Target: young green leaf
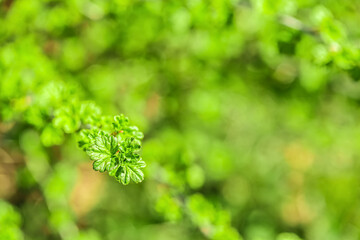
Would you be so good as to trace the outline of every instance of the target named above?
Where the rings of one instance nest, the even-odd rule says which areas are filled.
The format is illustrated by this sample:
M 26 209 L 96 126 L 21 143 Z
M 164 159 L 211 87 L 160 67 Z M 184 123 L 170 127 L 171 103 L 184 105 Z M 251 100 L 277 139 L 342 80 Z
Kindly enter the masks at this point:
M 113 136 L 108 135 L 103 132 L 100 132 L 100 133 L 94 140 L 92 145 L 87 149 L 87 153 L 94 162 L 93 165 L 94 170 L 102 172 L 104 172 L 108 166 L 111 162 L 111 158 L 115 157 L 115 153 L 116 154 L 118 150 L 118 146 L 116 140 Z
M 145 162 L 141 161 L 135 162 L 129 162 L 125 161 L 121 167 L 120 167 L 116 177 L 118 181 L 120 181 L 125 185 L 129 184 L 130 182 L 130 180 L 132 180 L 136 183 L 142 182 L 144 178 L 144 175 L 141 169 L 142 167 L 143 169 L 146 165 Z

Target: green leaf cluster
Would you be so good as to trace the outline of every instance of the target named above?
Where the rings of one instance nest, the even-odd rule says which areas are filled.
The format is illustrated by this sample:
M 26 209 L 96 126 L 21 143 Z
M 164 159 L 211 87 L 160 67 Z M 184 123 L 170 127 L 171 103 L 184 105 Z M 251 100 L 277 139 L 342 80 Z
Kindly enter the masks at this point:
M 79 146 L 82 147 L 93 161 L 93 169 L 100 172 L 108 171 L 109 175 L 115 177 L 117 180 L 125 185 L 129 184 L 131 180 L 137 183 L 143 181 L 144 177 L 142 170 L 146 165 L 140 156 L 139 152 L 141 148 L 141 139 L 143 138 L 143 134 L 134 126 L 129 126 L 129 120 L 122 115 L 114 117 L 114 121 L 112 122 L 113 130 L 112 132 L 107 132 L 101 129 L 85 130 L 81 130 L 80 135 Z

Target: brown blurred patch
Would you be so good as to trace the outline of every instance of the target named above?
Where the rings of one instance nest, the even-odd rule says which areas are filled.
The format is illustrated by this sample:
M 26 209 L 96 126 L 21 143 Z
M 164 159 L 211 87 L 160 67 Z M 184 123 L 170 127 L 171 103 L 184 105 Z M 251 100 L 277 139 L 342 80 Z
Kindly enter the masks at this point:
M 297 142 L 293 142 L 284 147 L 284 157 L 290 168 L 287 175 L 287 182 L 289 186 L 290 192 L 288 195 L 290 198 L 281 205 L 281 215 L 284 221 L 288 224 L 294 226 L 307 224 L 315 218 L 316 212 L 311 209 L 305 198 L 304 188 L 306 172 L 308 170 L 312 167 L 315 157 L 313 152 L 307 147 L 301 143 Z
M 12 0 L 6 0 L 4 1 L 3 2 L 1 8 L 2 9 L 6 12 L 7 11 L 9 11 L 14 1 Z
M 211 235 L 211 231 L 212 233 L 211 228 L 212 227 L 201 227 L 200 230 L 205 236 L 210 237 Z
M 148 119 L 152 120 L 156 118 L 159 114 L 160 104 L 160 97 L 157 93 L 153 93 L 148 99 L 146 103 L 145 115 Z
M 288 177 L 287 181 L 291 189 L 296 192 L 298 191 L 302 191 L 303 190 L 304 182 L 304 174 L 298 171 L 289 171 L 288 173 Z
M 7 123 L 1 122 L 0 125 L 0 133 L 5 133 L 11 130 L 15 124 L 16 123 L 12 122 Z
M 78 176 L 77 181 L 74 187 L 70 197 L 70 205 L 73 210 L 78 217 L 84 216 L 86 214 L 93 208 L 98 201 L 101 195 L 104 183 L 104 180 L 102 175 L 92 169 L 91 164 L 87 163 L 83 163 L 78 166 Z
M 60 51 L 60 46 L 58 42 L 54 40 L 50 40 L 44 43 L 43 48 L 44 53 L 51 57 L 58 56 L 58 55 Z
M 9 198 L 16 192 L 16 170 L 17 162 L 12 158 L 10 154 L 7 153 L 4 149 L 0 148 L 0 198 L 8 199 Z
M 273 74 L 273 77 L 278 81 L 285 84 L 289 84 L 294 81 L 297 74 L 297 72 L 296 63 L 288 60 L 279 64 L 276 68 Z
M 0 198 L 3 199 L 7 199 L 11 197 L 16 191 L 15 186 L 14 175 L 12 172 L 10 173 L 3 174 L 5 173 L 0 173 Z M 3 169 L 1 165 L 0 167 L 0 171 L 3 172 Z
M 312 165 L 314 160 L 314 155 L 312 151 L 305 146 L 300 143 L 294 142 L 286 146 L 284 150 L 284 155 L 285 159 L 293 170 L 305 171 L 309 169 Z
M 283 204 L 282 203 L 281 213 L 283 220 L 290 225 L 294 226 L 299 225 L 301 225 L 309 223 L 314 217 L 314 213 L 310 208 L 303 195 L 301 194 L 297 194 L 297 195 L 293 197 L 287 202 Z

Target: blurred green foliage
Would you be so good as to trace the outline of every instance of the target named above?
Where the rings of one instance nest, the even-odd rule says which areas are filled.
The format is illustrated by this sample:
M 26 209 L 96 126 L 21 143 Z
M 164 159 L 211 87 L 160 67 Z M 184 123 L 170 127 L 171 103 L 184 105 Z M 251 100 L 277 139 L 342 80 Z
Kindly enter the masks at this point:
M 21 239 L 23 238 L 21 230 L 20 231 L 21 218 L 18 212 L 16 212 L 12 206 L 6 202 L 5 202 L 1 200 L 0 203 L 0 225 L 2 229 L 0 233 L 0 239 L 7 239 L 12 240 Z
M 326 240 L 351 240 L 360 238 L 359 166 L 360 146 L 359 104 L 360 96 L 360 27 L 360 2 L 352 0 L 185 0 L 181 1 L 145 0 L 36 0 L 0 0 L 0 198 L 0 239 L 106 239 L 110 240 L 165 239 Z M 132 178 L 136 183 L 145 178 L 142 183 L 123 186 L 106 175 L 93 171 L 107 171 L 125 184 Z M 131 127 L 123 117 L 115 118 L 106 117 L 121 113 L 129 116 L 137 127 Z M 143 174 L 139 169 L 144 166 L 138 152 L 142 135 L 143 131 L 142 157 L 147 164 Z M 113 161 L 117 151 L 112 141 L 121 142 L 119 149 L 127 149 Z M 117 163 L 129 160 L 129 165 L 117 172 Z M 97 142 L 92 137 L 94 127 L 99 129 Z M 86 153 L 96 162 L 93 167 Z

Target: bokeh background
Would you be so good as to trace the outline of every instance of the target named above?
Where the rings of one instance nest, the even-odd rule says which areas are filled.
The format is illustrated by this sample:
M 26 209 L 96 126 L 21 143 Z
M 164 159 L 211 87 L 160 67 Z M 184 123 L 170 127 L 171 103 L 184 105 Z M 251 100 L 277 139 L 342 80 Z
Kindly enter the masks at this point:
M 0 0 L 0 199 L 0 239 L 78 239 L 95 240 L 180 239 L 311 240 L 354 240 L 360 238 L 360 123 L 360 84 L 360 39 L 360 2 L 352 0 L 334 1 L 330 0 L 137 0 Z M 54 110 L 72 97 L 95 102 L 108 116 L 123 113 L 145 133 L 142 155 L 147 164 L 144 183 L 123 186 L 107 175 L 92 170 L 91 161 L 77 146 L 75 135 L 58 133 L 50 127 Z

